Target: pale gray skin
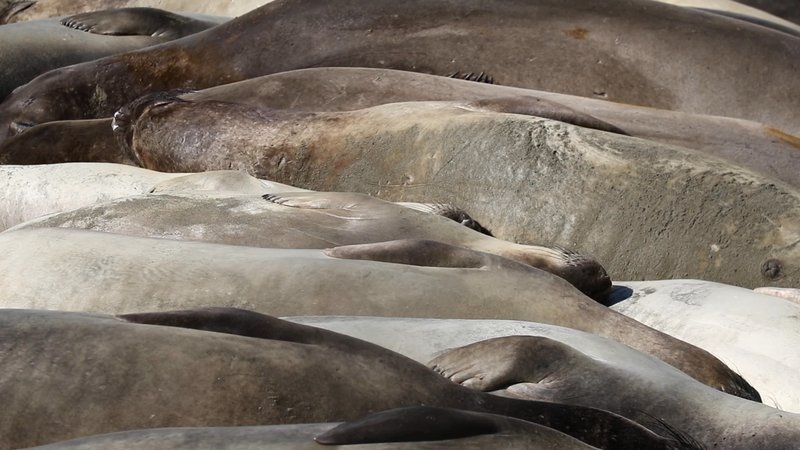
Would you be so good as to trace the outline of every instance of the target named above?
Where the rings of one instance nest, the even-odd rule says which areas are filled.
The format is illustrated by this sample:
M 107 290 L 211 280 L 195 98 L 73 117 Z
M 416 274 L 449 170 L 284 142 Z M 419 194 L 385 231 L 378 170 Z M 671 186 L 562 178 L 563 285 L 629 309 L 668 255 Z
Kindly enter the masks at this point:
M 560 325 L 601 335 L 654 355 L 712 387 L 749 398 L 758 398 L 758 394 L 742 379 L 708 353 L 636 322 L 591 300 L 560 277 L 493 255 L 427 241 L 401 241 L 340 247 L 327 251 L 311 250 L 267 249 L 134 237 L 71 229 L 34 229 L 0 233 L 0 274 L 0 307 L 115 312 L 192 308 L 210 305 L 237 307 L 279 315 L 377 315 L 401 317 L 521 319 Z
M 62 24 L 62 18 L 49 19 L 8 25 L 0 27 L 0 78 L 0 99 L 4 99 L 15 89 L 41 74 L 50 70 L 170 41 L 217 25 L 228 19 L 220 17 L 195 18 L 153 9 L 99 11 L 68 20 L 69 26 Z M 91 32 L 75 28 L 80 26 L 93 27 Z
M 610 308 L 652 327 L 705 349 L 721 359 L 743 376 L 760 392 L 765 403 L 785 411 L 800 413 L 800 387 L 797 382 L 800 371 L 800 355 L 796 350 L 800 345 L 800 305 L 787 300 L 756 293 L 751 290 L 702 280 L 652 280 L 648 281 L 624 281 L 616 283 L 615 291 L 610 300 Z
M 303 191 L 298 188 L 255 178 L 239 171 L 216 171 L 193 174 L 162 173 L 129 166 L 101 163 L 71 163 L 65 164 L 26 166 L 0 166 L 0 222 L 0 231 L 30 220 L 46 215 L 70 210 L 123 197 L 150 193 L 207 192 L 226 192 L 230 194 L 265 194 L 278 192 Z
M 154 237 L 269 248 L 321 248 L 404 239 L 428 239 L 495 254 L 544 270 L 564 278 L 587 295 L 601 301 L 606 299 L 611 287 L 611 281 L 600 263 L 590 256 L 566 249 L 516 244 L 479 233 L 445 217 L 415 210 L 362 194 L 329 192 L 273 193 L 265 199 L 260 196 L 200 195 L 155 195 L 127 197 L 49 216 L 21 224 L 12 229 L 62 227 L 102 231 L 135 236 Z
M 199 89 L 283 71 L 320 66 L 377 67 L 445 75 L 455 72 L 490 73 L 497 83 L 687 112 L 731 116 L 762 122 L 799 134 L 795 113 L 800 105 L 800 39 L 780 32 L 723 17 L 644 0 L 578 0 L 566 4 L 560 0 L 510 1 L 488 4 L 483 1 L 420 0 L 400 2 L 381 0 L 280 0 L 268 4 L 212 30 L 141 51 L 119 55 L 44 74 L 10 97 L 0 108 L 0 141 L 6 138 L 7 129 L 15 123 L 37 124 L 57 120 L 109 117 L 116 108 L 149 92 L 173 89 Z M 741 71 L 742 64 L 765 69 Z M 91 102 L 98 91 L 104 94 L 102 101 Z M 252 42 L 267 42 L 267 46 L 251 46 Z
M 794 245 L 800 232 L 800 194 L 793 188 L 735 165 L 688 149 L 521 115 L 471 110 L 458 102 L 418 102 L 389 104 L 354 111 L 317 113 L 267 109 L 215 101 L 192 102 L 161 97 L 132 109 L 118 130 L 121 142 L 133 149 L 133 157 L 147 168 L 165 171 L 195 171 L 236 168 L 256 176 L 319 191 L 362 192 L 392 201 L 443 202 L 463 207 L 500 238 L 511 241 L 578 248 L 602 260 L 612 278 L 649 279 L 692 277 L 751 287 L 772 284 L 791 286 L 800 284 L 800 247 Z
M 449 378 L 466 386 L 503 395 L 591 406 L 612 411 L 649 426 L 655 426 L 659 418 L 709 448 L 793 448 L 800 435 L 800 416 L 730 396 L 709 388 L 657 359 L 608 339 L 571 329 L 538 323 L 498 320 L 462 320 L 324 316 L 320 317 L 289 317 L 285 319 L 363 339 L 426 363 Z M 450 349 L 467 346 L 459 351 Z
M 407 406 L 427 405 L 487 412 L 498 412 L 567 431 L 581 440 L 609 449 L 616 440 L 621 448 L 635 449 L 648 444 L 662 449 L 673 448 L 669 441 L 618 415 L 584 407 L 505 399 L 454 385 L 418 363 L 386 349 L 353 338 L 243 310 L 209 309 L 115 316 L 47 311 L 0 310 L 0 360 L 4 368 L 0 381 L 0 394 L 6 413 L 0 420 L 0 448 L 20 448 L 83 436 L 141 428 L 289 424 L 354 420 L 371 412 Z
M 800 187 L 800 138 L 768 125 L 743 120 L 662 110 L 556 93 L 473 82 L 424 74 L 385 69 L 332 67 L 304 69 L 265 76 L 210 88 L 179 96 L 188 100 L 221 100 L 261 107 L 307 111 L 343 111 L 361 109 L 393 102 L 444 100 L 472 101 L 474 106 L 506 112 L 536 115 L 559 120 L 550 106 L 554 103 L 613 125 L 633 136 L 686 147 L 725 159 L 769 177 Z
M 255 427 L 205 428 L 171 428 L 130 431 L 77 439 L 35 448 L 43 450 L 67 449 L 150 450 L 162 449 L 235 450 L 312 450 L 350 448 L 350 444 L 358 445 L 358 449 L 375 450 L 404 449 L 484 449 L 488 446 L 524 450 L 587 450 L 596 448 L 557 431 L 534 423 L 499 415 L 424 407 L 413 407 L 373 414 L 357 421 L 335 424 L 276 425 Z M 383 441 L 379 443 L 360 444 L 353 442 L 358 435 L 367 435 Z M 327 444 L 323 448 L 314 439 L 321 435 L 325 437 L 335 436 L 337 444 Z M 458 438 L 446 435 L 458 432 L 466 436 Z M 452 421 L 441 421 L 441 414 Z M 437 417 L 430 414 L 431 410 L 438 412 Z M 421 432 L 425 432 L 428 436 L 420 437 Z

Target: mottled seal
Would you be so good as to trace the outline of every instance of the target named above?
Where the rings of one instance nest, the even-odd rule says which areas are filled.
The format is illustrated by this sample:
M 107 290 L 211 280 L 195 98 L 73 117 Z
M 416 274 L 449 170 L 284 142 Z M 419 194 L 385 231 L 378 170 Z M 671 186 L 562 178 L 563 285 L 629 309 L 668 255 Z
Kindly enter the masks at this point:
M 218 101 L 190 101 L 160 97 L 123 114 L 129 126 L 120 135 L 122 144 L 133 148 L 133 158 L 149 169 L 168 171 L 195 171 L 234 168 L 247 171 L 258 177 L 320 191 L 350 191 L 366 193 L 394 201 L 436 201 L 458 205 L 473 214 L 498 236 L 506 240 L 578 248 L 601 259 L 613 278 L 660 279 L 688 276 L 748 286 L 764 285 L 763 264 L 776 259 L 782 262 L 769 279 L 787 287 L 800 283 L 800 248 L 792 245 L 800 231 L 800 197 L 795 189 L 717 158 L 704 157 L 696 151 L 520 115 L 464 109 L 460 102 L 416 102 L 389 104 L 347 112 L 312 112 L 267 109 Z
M 161 310 L 211 305 L 241 307 L 278 315 L 316 315 L 325 314 L 406 316 L 441 318 L 487 318 L 528 320 L 565 326 L 605 336 L 655 356 L 711 386 L 736 395 L 757 399 L 759 394 L 740 377 L 709 354 L 597 304 L 559 277 L 494 255 L 428 241 L 400 241 L 339 247 L 327 251 L 311 250 L 266 249 L 126 236 L 87 231 L 56 228 L 13 231 L 0 234 L 0 274 L 0 306 L 119 313 L 141 310 Z
M 530 396 L 541 400 L 580 404 L 613 411 L 640 423 L 656 427 L 659 419 L 681 430 L 704 448 L 791 448 L 800 433 L 799 416 L 721 393 L 697 382 L 659 360 L 607 339 L 575 330 L 538 323 L 498 320 L 465 320 L 323 316 L 319 317 L 290 317 L 285 319 L 367 340 L 427 364 L 465 386 L 511 396 Z
M 797 385 L 797 377 L 800 372 L 800 356 L 795 350 L 800 344 L 800 306 L 783 299 L 755 293 L 747 289 L 700 280 L 662 280 L 655 281 L 619 282 L 611 299 L 611 308 L 657 329 L 705 349 L 733 367 L 758 389 L 765 402 L 787 411 L 800 413 L 800 390 Z
M 428 406 L 416 406 L 383 411 L 345 423 L 336 423 L 239 427 L 169 428 L 129 431 L 76 439 L 35 448 L 43 450 L 62 449 L 153 450 L 162 448 L 196 450 L 224 450 L 262 449 L 266 446 L 271 450 L 320 450 L 319 444 L 342 446 L 359 445 L 358 449 L 373 450 L 406 449 L 424 447 L 471 449 L 479 450 L 491 446 L 523 450 L 589 450 L 595 448 L 567 435 L 535 423 L 500 415 Z
M 595 99 L 549 92 L 472 82 L 405 71 L 369 68 L 327 67 L 289 71 L 223 85 L 180 95 L 185 100 L 218 100 L 276 109 L 287 109 L 313 112 L 357 110 L 386 103 L 416 101 L 466 101 L 462 107 L 534 115 L 586 126 L 588 121 L 568 116 L 562 110 L 570 109 L 614 126 L 633 136 L 699 150 L 728 160 L 762 174 L 800 187 L 800 138 L 768 125 L 736 119 L 646 108 Z M 551 108 L 561 104 L 561 112 Z
M 664 438 L 616 414 L 585 407 L 509 399 L 475 392 L 448 382 L 417 362 L 364 341 L 242 310 L 212 308 L 201 310 L 128 314 L 119 317 L 49 311 L 5 310 L 0 313 L 0 359 L 5 370 L 0 389 L 5 411 L 14 411 L 0 419 L 0 446 L 23 447 L 99 433 L 149 427 L 251 425 L 341 421 L 354 419 L 370 412 L 405 406 L 428 405 L 500 413 L 546 425 L 601 448 L 677 448 L 672 439 Z
M 419 211 L 362 194 L 329 192 L 286 192 L 255 196 L 157 195 L 128 197 L 57 214 L 22 224 L 14 228 L 70 227 L 132 235 L 272 248 L 319 248 L 403 239 L 428 239 L 495 254 L 553 273 L 565 279 L 592 298 L 605 301 L 611 287 L 611 281 L 602 265 L 592 257 L 572 250 L 520 244 L 496 239 L 458 224 L 472 225 L 475 229 L 483 228 L 463 211 L 455 210 L 457 222 L 438 215 Z
M 0 141 L 11 124 L 36 124 L 56 120 L 108 117 L 116 108 L 148 92 L 178 88 L 202 88 L 292 69 L 325 66 L 381 67 L 444 75 L 454 72 L 490 72 L 498 83 L 688 112 L 739 117 L 780 127 L 791 133 L 800 133 L 795 117 L 800 99 L 797 73 L 800 68 L 800 39 L 780 32 L 726 18 L 644 0 L 574 1 L 567 5 L 558 0 L 485 2 L 480 0 L 452 2 L 446 0 L 401 2 L 352 0 L 322 1 L 277 0 L 211 30 L 148 49 L 111 57 L 45 73 L 9 97 L 0 107 Z M 766 71 L 740 71 L 743 60 L 751 67 L 766 67 Z M 268 46 L 251 46 L 251 42 L 270 42 Z M 330 23 L 349 24 L 345 27 L 330 27 Z M 696 75 L 686 78 L 687 67 Z M 230 53 L 232 46 L 243 50 Z
M 0 26 L 0 41 L 4 42 L 0 50 L 0 99 L 4 99 L 13 90 L 46 71 L 162 43 L 210 28 L 228 19 L 220 17 L 204 17 L 180 15 L 152 8 L 126 8 L 128 9 L 98 11 L 59 19 L 51 19 Z

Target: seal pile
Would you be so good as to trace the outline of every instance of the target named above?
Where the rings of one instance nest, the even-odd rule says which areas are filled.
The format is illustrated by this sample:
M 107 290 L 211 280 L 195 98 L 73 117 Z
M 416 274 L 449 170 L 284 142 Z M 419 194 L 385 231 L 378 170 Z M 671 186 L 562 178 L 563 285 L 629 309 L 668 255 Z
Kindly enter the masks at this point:
M 735 2 L 623 0 L 427 0 L 423 1 L 331 0 L 106 2 L 102 4 L 43 1 L 0 1 L 0 173 L 0 449 L 25 448 L 356 448 L 685 449 L 792 449 L 800 446 L 800 305 L 796 288 L 800 285 L 800 122 L 800 26 Z

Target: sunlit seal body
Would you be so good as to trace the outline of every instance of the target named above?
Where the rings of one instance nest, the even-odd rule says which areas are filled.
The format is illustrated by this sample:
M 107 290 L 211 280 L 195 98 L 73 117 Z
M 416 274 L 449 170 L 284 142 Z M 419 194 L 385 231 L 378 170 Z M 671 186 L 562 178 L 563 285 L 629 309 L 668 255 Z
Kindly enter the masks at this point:
M 174 14 L 151 8 L 135 8 L 126 10 L 106 10 L 63 19 L 59 18 L 14 24 L 0 27 L 0 69 L 0 99 L 4 99 L 13 90 L 46 71 L 166 42 L 218 25 L 227 19 L 208 17 L 200 18 Z M 86 31 L 78 27 L 86 27 Z
M 472 230 L 438 214 L 418 211 L 362 194 L 329 192 L 286 192 L 259 196 L 155 195 L 124 198 L 50 216 L 19 225 L 15 228 L 69 227 L 148 237 L 156 237 L 271 248 L 319 248 L 403 239 L 429 239 L 499 255 L 555 274 L 565 279 L 588 295 L 599 300 L 605 300 L 611 286 L 611 280 L 599 262 L 590 256 L 566 249 L 517 244 L 500 240 Z M 461 211 L 460 222 L 476 222 Z
M 758 389 L 766 403 L 786 411 L 800 413 L 800 390 L 796 380 L 800 372 L 800 356 L 794 349 L 800 346 L 800 306 L 787 300 L 756 293 L 748 289 L 700 280 L 663 280 L 656 281 L 619 282 L 611 299 L 611 308 L 657 329 L 709 351 L 734 368 Z
M 756 400 L 759 395 L 744 380 L 707 353 L 645 326 L 589 299 L 563 279 L 498 256 L 428 241 L 400 241 L 339 247 L 327 251 L 311 250 L 266 249 L 126 236 L 59 228 L 22 230 L 0 234 L 0 274 L 0 305 L 6 307 L 90 311 L 118 313 L 142 310 L 159 310 L 213 305 L 241 307 L 279 315 L 373 315 L 442 318 L 488 318 L 529 320 L 566 326 L 605 336 L 654 355 L 714 388 Z
M 574 1 L 567 4 L 559 0 L 486 2 L 478 0 L 455 2 L 435 0 L 397 2 L 356 0 L 318 1 L 283 0 L 272 2 L 212 30 L 149 49 L 110 57 L 44 74 L 7 99 L 0 108 L 0 134 L 13 124 L 36 124 L 56 120 L 108 117 L 120 106 L 148 92 L 180 88 L 197 89 L 288 70 L 324 66 L 381 67 L 444 75 L 456 72 L 491 73 L 497 83 L 688 112 L 730 116 L 763 122 L 797 134 L 800 130 L 794 117 L 800 101 L 800 82 L 796 74 L 800 68 L 800 39 L 763 27 L 646 0 Z M 750 67 L 769 68 L 763 71 L 740 71 L 743 60 Z M 252 42 L 268 42 L 269 46 L 252 46 Z M 687 67 L 695 76 L 686 78 Z M 331 27 L 332 22 L 347 27 Z
M 278 192 L 301 191 L 291 186 L 257 179 L 244 173 L 235 171 L 220 171 L 192 174 L 162 173 L 134 167 L 114 164 L 92 163 L 74 163 L 30 166 L 0 166 L 0 227 L 0 231 L 44 215 L 62 212 L 118 198 L 150 193 L 207 192 L 225 192 L 229 194 L 265 194 Z
M 571 329 L 538 323 L 498 320 L 465 320 L 323 316 L 319 317 L 290 317 L 285 319 L 364 339 L 420 361 L 466 386 L 503 395 L 517 396 L 597 407 L 621 414 L 639 423 L 656 426 L 661 419 L 698 442 L 705 448 L 792 448 L 800 433 L 800 416 L 721 393 L 701 384 L 657 359 L 605 338 Z M 454 351 L 454 347 L 473 346 Z
M 122 144 L 132 149 L 131 157 L 152 170 L 189 172 L 233 168 L 264 178 L 313 190 L 362 192 L 393 201 L 440 202 L 457 205 L 476 217 L 498 237 L 515 242 L 565 246 L 595 255 L 614 277 L 633 279 L 662 279 L 688 276 L 753 287 L 763 285 L 765 278 L 787 287 L 800 283 L 800 248 L 792 244 L 800 233 L 800 197 L 795 189 L 727 162 L 704 156 L 692 150 L 527 116 L 466 108 L 459 102 L 414 102 L 389 104 L 347 112 L 311 112 L 267 109 L 218 101 L 188 101 L 177 97 L 154 97 L 143 103 L 134 102 L 117 134 Z M 770 260 L 782 261 L 776 271 L 766 272 L 761 268 Z
M 342 421 L 356 419 L 368 413 L 397 407 L 425 405 L 503 413 L 564 431 L 592 445 L 609 448 L 618 440 L 623 448 L 674 448 L 671 439 L 662 438 L 619 415 L 589 408 L 500 398 L 454 385 L 418 363 L 393 352 L 353 338 L 241 310 L 213 309 L 114 316 L 7 309 L 0 313 L 0 357 L 5 371 L 0 387 L 6 413 L 0 420 L 0 445 L 6 448 L 24 447 L 93 434 L 151 427 L 252 425 Z

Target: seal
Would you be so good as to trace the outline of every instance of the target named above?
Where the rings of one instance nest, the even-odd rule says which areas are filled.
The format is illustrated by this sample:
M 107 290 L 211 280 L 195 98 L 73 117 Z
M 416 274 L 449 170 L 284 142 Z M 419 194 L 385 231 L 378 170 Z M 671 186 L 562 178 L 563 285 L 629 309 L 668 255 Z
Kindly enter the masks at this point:
M 611 280 L 601 264 L 590 256 L 568 249 L 518 244 L 497 239 L 471 230 L 486 230 L 464 211 L 450 206 L 411 205 L 422 212 L 362 194 L 329 192 L 286 192 L 259 196 L 155 195 L 123 198 L 53 215 L 19 225 L 13 229 L 29 228 L 70 227 L 138 236 L 157 237 L 269 248 L 321 248 L 403 239 L 428 239 L 498 255 L 547 271 L 565 279 L 587 295 L 600 301 L 604 301 L 611 289 Z
M 760 391 L 765 402 L 785 411 L 800 413 L 800 392 L 795 381 L 796 373 L 800 372 L 800 359 L 791 349 L 800 344 L 800 305 L 781 299 L 753 292 L 748 289 L 701 280 L 652 280 L 654 281 L 619 282 L 608 303 L 612 309 L 685 341 L 707 350 L 732 366 Z
M 443 379 L 419 363 L 364 341 L 242 310 L 213 308 L 198 310 L 129 314 L 116 317 L 73 313 L 5 309 L 0 316 L 0 361 L 9 370 L 0 387 L 6 410 L 15 412 L 0 419 L 0 446 L 25 447 L 81 436 L 147 427 L 280 424 L 352 420 L 373 411 L 408 406 L 426 405 L 502 414 L 539 423 L 601 448 L 675 448 L 674 442 L 616 414 L 585 407 L 501 398 L 463 388 Z M 62 376 L 75 371 L 92 376 L 78 377 Z
M 648 0 L 576 1 L 567 5 L 557 0 L 500 2 L 489 6 L 478 0 L 454 3 L 446 0 L 401 2 L 352 0 L 321 1 L 278 0 L 206 32 L 144 50 L 113 56 L 44 74 L 9 97 L 0 108 L 0 133 L 5 133 L 12 123 L 36 124 L 57 120 L 109 117 L 117 108 L 149 92 L 179 88 L 199 89 L 282 71 L 319 66 L 379 67 L 445 75 L 455 72 L 491 73 L 497 83 L 679 111 L 736 117 L 765 123 L 799 134 L 795 113 L 800 102 L 796 37 L 763 27 L 670 5 L 654 4 Z M 752 67 L 770 67 L 767 73 L 739 71 L 743 60 Z M 698 68 L 700 75 L 686 79 L 686 68 Z M 468 36 L 480 41 L 480 45 L 462 45 Z M 347 28 L 319 26 L 332 23 L 349 23 Z M 251 42 L 270 42 L 269 47 L 251 46 Z M 698 41 L 697 29 L 704 30 L 703 39 Z M 625 40 L 625 46 L 615 43 L 616 38 Z M 244 50 L 230 53 L 232 47 Z
M 140 450 L 161 448 L 182 449 L 240 449 L 245 446 L 260 447 L 268 446 L 271 450 L 307 450 L 320 449 L 320 445 L 355 445 L 368 450 L 411 449 L 434 442 L 437 448 L 480 449 L 490 446 L 540 450 L 589 450 L 595 448 L 569 436 L 538 424 L 500 415 L 428 406 L 414 406 L 378 412 L 359 419 L 339 424 L 334 423 L 238 427 L 220 427 L 166 428 L 121 432 L 72 440 L 36 448 L 42 450 L 67 447 L 78 450 L 103 449 L 114 450 L 133 449 Z
M 16 88 L 28 82 L 37 76 L 50 70 L 163 43 L 216 26 L 228 19 L 220 17 L 201 17 L 176 14 L 153 8 L 128 8 L 124 9 L 97 11 L 59 19 L 50 19 L 0 26 L 0 39 L 4 44 L 0 50 L 0 99 L 4 99 Z
M 76 162 L 115 163 L 136 166 L 137 164 L 124 149 L 118 145 L 108 121 L 103 119 L 49 122 L 29 127 L 21 124 L 18 130 L 21 134 L 17 134 L 0 144 L 0 165 L 21 165 L 54 164 Z
M 34 166 L 16 166 L 0 165 L 0 179 L 4 180 L 2 194 L 0 198 L 0 231 L 44 215 L 62 212 L 119 198 L 150 193 L 161 193 L 170 194 L 192 192 L 196 194 L 207 193 L 247 194 L 260 195 L 278 192 L 303 191 L 291 186 L 257 179 L 239 171 L 217 171 L 192 174 L 162 173 L 134 167 L 115 164 L 95 163 L 72 163 Z
M 254 176 L 319 191 L 350 191 L 370 194 L 391 201 L 443 202 L 458 205 L 477 217 L 500 238 L 517 242 L 568 246 L 596 256 L 613 276 L 631 279 L 664 279 L 688 276 L 747 286 L 761 286 L 767 260 L 769 274 L 781 267 L 782 277 L 773 277 L 783 287 L 800 284 L 800 256 L 790 245 L 800 233 L 800 199 L 795 189 L 716 158 L 704 157 L 696 151 L 526 116 L 465 109 L 460 102 L 419 102 L 390 104 L 341 113 L 267 109 L 218 101 L 194 101 L 159 95 L 120 114 L 119 140 L 142 166 L 153 170 L 191 172 L 234 168 L 247 171 Z M 686 197 L 683 186 L 692 186 L 692 196 Z M 718 217 L 730 225 L 720 228 Z
M 604 336 L 656 356 L 711 387 L 751 399 L 759 399 L 758 394 L 747 382 L 710 354 L 608 309 L 582 294 L 562 278 L 495 255 L 429 241 L 399 241 L 338 247 L 328 250 L 267 249 L 125 236 L 116 234 L 57 228 L 0 232 L 0 274 L 0 304 L 4 307 L 121 313 L 130 311 L 189 308 L 210 304 L 246 308 L 278 315 L 370 315 L 476 319 L 487 318 L 528 320 L 569 327 Z
M 658 428 L 658 419 L 663 420 L 697 442 L 701 448 L 778 448 L 790 448 L 800 429 L 796 424 L 800 416 L 728 395 L 701 384 L 663 362 L 611 340 L 572 329 L 538 323 L 502 320 L 464 320 L 326 316 L 312 317 L 284 317 L 284 319 L 341 333 L 371 342 L 422 362 L 464 386 L 501 395 L 591 406 L 617 413 L 646 426 Z
M 646 108 L 569 95 L 464 81 L 419 73 L 386 69 L 333 67 L 305 69 L 274 74 L 179 95 L 184 101 L 214 100 L 245 104 L 262 108 L 287 109 L 312 112 L 356 110 L 388 103 L 416 101 L 463 101 L 463 107 L 473 109 L 478 102 L 483 110 L 534 115 L 592 128 L 625 133 L 637 137 L 685 147 L 725 159 L 768 177 L 800 187 L 799 155 L 800 139 L 784 131 L 758 123 L 715 116 L 707 116 Z M 92 137 L 78 131 L 81 140 L 64 147 L 60 141 L 69 141 L 72 125 L 80 131 L 82 121 L 57 121 L 61 139 L 54 139 L 48 134 L 40 136 L 33 133 L 17 136 L 0 145 L 0 160 L 10 164 L 34 162 L 42 164 L 55 162 L 50 153 L 57 155 L 69 152 L 77 160 L 86 161 L 99 156 L 83 152 L 83 148 L 102 145 L 108 148 L 111 156 L 119 153 L 109 134 L 111 119 L 107 118 L 95 124 L 100 131 Z M 42 149 L 28 154 L 21 161 L 15 161 L 15 156 L 6 155 L 10 140 L 21 149 Z M 17 149 L 15 155 L 26 155 Z M 104 144 L 96 143 L 101 138 Z
M 682 146 L 722 158 L 766 176 L 800 187 L 799 157 L 800 139 L 786 132 L 764 124 L 716 116 L 708 116 L 647 108 L 595 99 L 535 90 L 468 82 L 412 72 L 371 68 L 327 67 L 304 69 L 279 73 L 218 86 L 181 95 L 182 99 L 191 101 L 214 100 L 245 104 L 262 108 L 285 109 L 313 112 L 358 110 L 387 103 L 418 101 L 465 101 L 464 108 L 474 108 L 475 102 L 493 111 L 534 115 L 592 128 L 624 133 L 658 142 Z M 584 118 L 568 114 L 569 110 L 581 113 Z M 614 130 L 599 123 L 609 124 Z M 765 152 L 771 158 L 763 158 Z

